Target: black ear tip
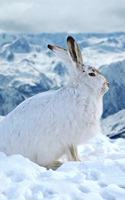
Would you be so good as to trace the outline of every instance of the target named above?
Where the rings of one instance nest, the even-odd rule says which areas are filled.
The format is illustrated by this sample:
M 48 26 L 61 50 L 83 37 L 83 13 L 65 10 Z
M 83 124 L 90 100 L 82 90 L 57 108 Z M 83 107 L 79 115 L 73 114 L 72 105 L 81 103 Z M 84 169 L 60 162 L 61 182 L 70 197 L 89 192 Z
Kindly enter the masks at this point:
M 67 38 L 67 42 L 74 42 L 75 40 L 72 36 L 68 36 Z
M 51 50 L 53 50 L 53 46 L 49 44 L 48 45 L 47 47 Z

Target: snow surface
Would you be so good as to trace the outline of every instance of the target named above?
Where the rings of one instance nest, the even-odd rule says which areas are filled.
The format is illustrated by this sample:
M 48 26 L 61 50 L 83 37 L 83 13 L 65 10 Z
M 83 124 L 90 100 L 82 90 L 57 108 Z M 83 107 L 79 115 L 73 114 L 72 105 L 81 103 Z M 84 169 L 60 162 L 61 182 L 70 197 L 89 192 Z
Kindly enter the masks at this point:
M 0 120 L 1 122 L 4 118 L 4 116 L 0 116 Z
M 46 169 L 35 164 L 29 160 L 25 158 L 20 155 L 7 156 L 3 153 L 0 153 L 0 200 L 51 200 L 49 199 L 56 200 L 125 200 L 125 140 L 121 139 L 115 140 L 110 140 L 102 136 L 99 138 L 97 138 L 85 146 L 80 146 L 79 149 L 82 161 L 80 162 L 68 162 L 64 164 L 59 168 L 55 171 Z

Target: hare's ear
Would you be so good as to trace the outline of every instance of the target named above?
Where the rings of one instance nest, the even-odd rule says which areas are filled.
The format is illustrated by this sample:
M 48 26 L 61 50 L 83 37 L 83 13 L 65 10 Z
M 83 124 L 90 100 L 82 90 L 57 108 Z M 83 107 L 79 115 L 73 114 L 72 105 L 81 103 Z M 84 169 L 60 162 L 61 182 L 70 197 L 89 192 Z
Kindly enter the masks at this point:
M 53 51 L 55 55 L 61 59 L 66 65 L 71 65 L 71 61 L 68 54 L 67 50 L 63 48 L 58 46 L 52 45 L 51 46 L 49 43 L 48 48 Z
M 83 65 L 83 61 L 81 51 L 79 46 L 72 36 L 68 36 L 67 41 L 67 42 L 69 53 L 73 62 L 75 62 L 77 67 L 80 68 L 82 68 Z

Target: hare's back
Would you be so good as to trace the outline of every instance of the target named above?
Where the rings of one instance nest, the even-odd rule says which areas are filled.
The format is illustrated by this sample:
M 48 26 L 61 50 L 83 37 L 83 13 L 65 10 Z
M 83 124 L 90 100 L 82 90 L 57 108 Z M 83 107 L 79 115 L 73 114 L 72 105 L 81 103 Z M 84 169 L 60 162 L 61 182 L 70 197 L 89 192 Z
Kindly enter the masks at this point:
M 56 95 L 56 91 L 49 91 L 47 92 L 38 94 L 25 100 L 25 101 L 20 104 L 3 119 L 0 124 L 0 136 L 2 133 L 4 129 L 4 133 L 9 132 L 6 134 L 10 134 L 10 132 L 16 132 L 25 129 L 30 129 L 30 126 L 32 129 L 32 126 L 36 124 L 37 127 L 37 123 L 41 120 L 46 118 L 45 117 L 44 115 L 49 115 L 48 111 L 50 110 L 50 107 L 52 107 L 54 96 Z
M 26 112 L 29 113 L 30 113 L 31 111 L 32 115 L 36 113 L 36 111 L 38 115 L 39 112 L 44 112 L 47 107 L 52 104 L 56 94 L 56 91 L 47 91 L 47 92 L 36 94 L 38 95 L 35 95 L 32 97 L 26 100 L 15 109 L 16 112 L 19 112 L 19 109 L 22 113 L 24 109 L 26 114 Z

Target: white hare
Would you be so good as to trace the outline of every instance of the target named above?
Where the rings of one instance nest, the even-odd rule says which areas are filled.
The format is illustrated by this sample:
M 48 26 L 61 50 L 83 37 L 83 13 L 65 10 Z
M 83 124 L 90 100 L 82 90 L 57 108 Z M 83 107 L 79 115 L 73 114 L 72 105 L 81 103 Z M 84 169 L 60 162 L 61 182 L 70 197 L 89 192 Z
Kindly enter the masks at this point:
M 66 63 L 69 68 L 70 80 L 68 84 L 60 89 L 38 94 L 24 101 L 5 117 L 0 124 L 0 150 L 8 154 L 21 154 L 42 166 L 50 167 L 54 161 L 60 158 L 63 154 L 67 154 L 68 160 L 77 160 L 77 145 L 80 144 L 85 143 L 100 131 L 100 117 L 102 113 L 103 97 L 104 93 L 108 90 L 108 82 L 102 74 L 94 68 L 83 64 L 81 52 L 79 46 L 70 35 L 67 39 L 68 50 L 56 46 L 48 45 L 48 47 Z M 75 149 L 76 155 L 71 151 Z

